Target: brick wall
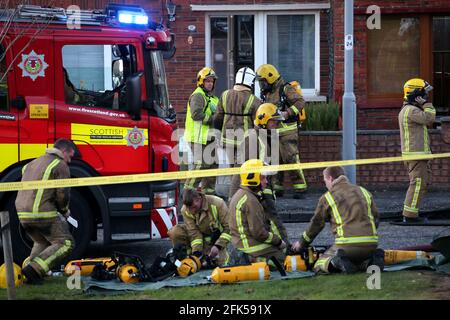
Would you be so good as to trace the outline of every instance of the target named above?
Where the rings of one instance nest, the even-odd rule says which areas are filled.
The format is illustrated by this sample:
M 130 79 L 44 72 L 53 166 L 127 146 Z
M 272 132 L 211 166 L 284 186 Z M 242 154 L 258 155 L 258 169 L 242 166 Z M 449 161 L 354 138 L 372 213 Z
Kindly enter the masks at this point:
M 302 132 L 300 136 L 300 156 L 302 162 L 334 161 L 341 159 L 341 154 L 342 136 L 341 132 Z M 374 131 L 369 130 L 365 131 L 358 131 L 357 159 L 389 157 L 400 156 L 400 138 L 398 130 L 378 130 Z M 382 164 L 362 165 L 357 167 L 357 182 L 363 185 L 380 187 L 389 185 L 390 188 L 395 187 L 406 189 L 408 182 L 408 177 L 407 172 L 402 162 L 391 162 Z M 432 180 L 433 187 L 450 187 L 450 158 L 432 160 L 431 164 L 433 173 Z M 433 153 L 439 153 L 450 152 L 450 144 L 445 144 L 441 138 L 440 130 L 430 130 L 430 137 Z M 323 169 L 311 169 L 305 171 L 306 178 L 310 186 L 315 187 L 323 186 L 323 178 L 322 173 Z M 289 180 L 285 182 L 289 186 Z
M 392 14 L 414 14 L 414 16 L 420 16 L 420 14 L 440 14 L 444 13 L 448 15 L 450 11 L 450 1 L 438 0 L 434 1 L 420 0 L 399 0 L 395 1 L 389 0 L 376 1 L 370 0 L 354 0 L 354 23 L 354 90 L 356 97 L 356 101 L 358 108 L 358 129 L 398 129 L 397 116 L 402 103 L 401 98 L 401 91 L 397 99 L 389 99 L 385 102 L 370 101 L 368 98 L 368 69 L 367 48 L 368 36 L 366 22 L 369 15 L 366 14 L 367 7 L 375 4 L 380 7 L 382 16 Z M 331 1 L 332 7 L 333 31 L 333 44 L 334 52 L 330 63 L 334 68 L 330 71 L 333 75 L 332 90 L 331 99 L 341 102 L 344 89 L 344 50 L 343 46 L 344 34 L 344 1 Z M 385 70 L 386 74 L 386 81 L 389 81 L 389 70 Z

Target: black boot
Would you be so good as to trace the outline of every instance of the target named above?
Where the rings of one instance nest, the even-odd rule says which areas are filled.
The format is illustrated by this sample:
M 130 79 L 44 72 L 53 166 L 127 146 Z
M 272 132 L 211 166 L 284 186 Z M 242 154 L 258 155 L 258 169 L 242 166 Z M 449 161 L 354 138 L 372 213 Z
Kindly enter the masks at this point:
M 38 285 L 43 283 L 43 278 L 38 274 L 40 273 L 36 272 L 29 264 L 24 268 L 22 269 L 22 273 L 23 273 L 26 279 L 25 283 L 33 285 Z
M 381 272 L 382 271 L 384 270 L 384 256 L 385 254 L 383 249 L 379 248 L 372 253 L 371 265 L 375 265 L 379 267 Z
M 338 249 L 336 255 L 331 259 L 330 263 L 334 269 L 336 269 L 342 272 L 342 273 L 349 274 L 355 273 L 358 271 L 357 267 L 353 264 L 345 254 L 345 251 L 341 249 Z

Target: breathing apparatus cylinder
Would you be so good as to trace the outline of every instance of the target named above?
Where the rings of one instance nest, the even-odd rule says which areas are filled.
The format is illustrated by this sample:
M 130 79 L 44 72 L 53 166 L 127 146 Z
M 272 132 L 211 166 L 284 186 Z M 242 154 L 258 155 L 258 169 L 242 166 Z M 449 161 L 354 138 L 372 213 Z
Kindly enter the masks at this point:
M 295 271 L 307 271 L 307 266 L 303 258 L 299 255 L 287 255 L 284 262 L 284 267 L 286 271 L 290 272 Z
M 222 268 L 218 267 L 214 269 L 211 275 L 211 281 L 215 283 L 223 283 L 223 284 L 254 280 L 268 280 L 270 277 L 270 272 L 268 264 L 265 262 L 258 262 L 247 265 L 243 265 L 230 267 L 224 267 Z
M 386 266 L 387 265 L 394 264 L 405 261 L 418 259 L 422 258 L 423 259 L 429 259 L 433 258 L 426 252 L 422 251 L 416 251 L 394 250 L 384 250 L 385 254 L 384 258 Z
M 80 276 L 90 276 L 93 270 L 96 265 L 101 264 L 105 266 L 107 270 L 115 269 L 117 265 L 117 261 L 116 261 L 110 257 L 105 257 L 103 258 L 97 258 L 87 259 L 73 260 L 68 262 L 65 267 L 64 270 L 65 275 L 69 276 L 73 274 L 75 271 L 80 270 Z

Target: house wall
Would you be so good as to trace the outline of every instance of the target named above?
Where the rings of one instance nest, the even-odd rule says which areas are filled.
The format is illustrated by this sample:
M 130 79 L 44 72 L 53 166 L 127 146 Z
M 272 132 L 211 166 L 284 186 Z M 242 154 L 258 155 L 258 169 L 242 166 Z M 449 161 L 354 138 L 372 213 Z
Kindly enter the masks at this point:
M 301 132 L 299 146 L 301 162 L 336 161 L 341 160 L 342 132 Z M 401 156 L 400 135 L 398 130 L 362 130 L 358 131 L 357 142 L 357 159 L 363 159 Z M 357 166 L 357 182 L 363 185 L 379 187 L 399 188 L 403 187 L 406 189 L 409 181 L 408 174 L 403 162 L 392 162 L 388 163 Z M 450 187 L 450 158 L 444 158 L 431 160 L 432 175 L 432 179 L 431 183 L 433 187 L 444 188 Z M 441 131 L 435 129 L 430 131 L 431 148 L 433 153 L 445 153 L 450 152 L 450 144 L 443 141 L 441 137 Z M 309 185 L 315 187 L 323 185 L 322 169 L 309 169 L 304 172 Z M 286 181 L 286 185 L 289 186 L 289 181 Z

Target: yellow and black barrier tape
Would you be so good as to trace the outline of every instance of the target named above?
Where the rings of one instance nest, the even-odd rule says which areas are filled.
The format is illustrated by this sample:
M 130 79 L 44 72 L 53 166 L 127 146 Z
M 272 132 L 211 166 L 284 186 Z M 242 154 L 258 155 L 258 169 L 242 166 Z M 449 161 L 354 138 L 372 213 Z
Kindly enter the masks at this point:
M 322 168 L 333 166 L 363 165 L 414 160 L 426 160 L 450 157 L 450 153 L 442 153 L 438 154 L 416 155 L 376 158 L 347 160 L 326 161 L 306 163 L 275 165 L 266 166 L 244 170 L 239 167 L 229 168 L 208 169 L 204 170 L 184 171 L 154 173 L 108 176 L 62 179 L 42 181 L 10 182 L 0 183 L 0 192 L 40 189 L 89 186 L 114 184 L 161 181 L 170 180 L 181 180 L 189 178 L 198 178 L 205 177 L 234 175 L 242 173 L 259 172 L 270 172 L 313 169 Z

